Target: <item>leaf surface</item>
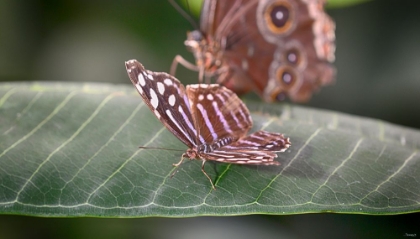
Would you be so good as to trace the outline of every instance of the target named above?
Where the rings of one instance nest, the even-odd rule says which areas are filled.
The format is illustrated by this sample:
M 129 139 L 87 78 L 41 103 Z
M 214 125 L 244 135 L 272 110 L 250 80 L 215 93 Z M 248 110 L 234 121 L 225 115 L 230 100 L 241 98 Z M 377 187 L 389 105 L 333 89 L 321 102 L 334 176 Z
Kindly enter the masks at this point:
M 397 214 L 420 211 L 420 131 L 395 125 L 380 121 L 333 112 L 283 104 L 268 104 L 256 102 L 246 102 L 252 113 L 254 124 L 253 132 L 261 129 L 283 133 L 291 139 L 292 145 L 285 153 L 278 153 L 281 166 L 253 166 L 206 163 L 206 171 L 216 183 L 217 190 L 212 192 L 210 184 L 200 170 L 201 162 L 196 160 L 183 162 L 172 179 L 173 163 L 177 163 L 186 147 L 168 131 L 154 116 L 131 85 L 46 83 L 1 83 L 0 88 L 0 213 L 12 214 L 63 217 L 86 216 L 109 217 L 186 217 L 204 215 L 287 214 L 327 212 L 373 214 Z M 173 148 L 181 151 L 141 149 L 137 146 Z

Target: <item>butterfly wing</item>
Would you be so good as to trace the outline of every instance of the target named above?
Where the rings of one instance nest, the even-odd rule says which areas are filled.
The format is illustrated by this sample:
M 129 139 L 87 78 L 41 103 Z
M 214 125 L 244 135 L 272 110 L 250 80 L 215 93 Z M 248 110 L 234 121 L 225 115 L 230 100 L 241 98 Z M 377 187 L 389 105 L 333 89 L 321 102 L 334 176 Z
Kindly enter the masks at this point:
M 203 3 L 200 15 L 200 31 L 205 34 L 214 36 L 218 28 L 222 23 L 222 21 L 226 19 L 226 16 L 230 15 L 240 7 L 241 0 L 237 1 L 237 0 L 222 1 L 214 0 L 205 0 Z
M 210 144 L 218 140 L 226 137 L 230 137 L 236 140 L 246 135 L 248 131 L 252 126 L 252 120 L 249 111 L 243 102 L 239 99 L 237 95 L 230 90 L 217 84 L 198 84 L 194 85 L 187 85 L 186 91 L 190 101 L 191 111 L 194 119 L 196 119 L 196 127 L 207 144 Z
M 273 55 L 274 57 L 268 72 L 269 76 L 267 80 L 266 86 L 263 90 L 263 97 L 267 101 L 289 97 L 294 101 L 302 102 L 309 100 L 313 92 L 317 91 L 319 87 L 333 82 L 335 75 L 335 68 L 330 64 L 334 61 L 335 43 L 335 25 L 331 18 L 323 11 L 325 0 L 307 0 L 287 1 L 283 5 L 271 0 L 260 1 L 260 5 L 257 11 L 257 20 L 261 34 L 266 41 L 276 45 L 276 49 Z M 275 20 L 274 18 L 267 18 L 268 15 L 278 14 L 280 12 L 288 13 L 289 17 L 283 27 L 272 27 Z M 276 11 L 275 8 L 281 6 L 285 9 Z M 266 20 L 266 24 L 262 23 L 264 17 Z
M 278 165 L 281 164 L 273 159 L 277 157 L 276 152 L 283 152 L 288 149 L 291 145 L 289 138 L 285 138 L 283 134 L 274 133 L 263 131 L 258 131 L 229 145 L 220 148 L 206 154 L 207 159 L 221 162 L 237 164 L 269 165 Z
M 166 127 L 170 131 L 185 144 L 191 149 L 197 142 L 196 137 L 197 133 L 194 127 L 193 119 L 190 110 L 189 102 L 183 85 L 175 78 L 168 74 L 149 71 L 144 68 L 142 64 L 135 60 L 130 60 L 125 63 L 127 72 L 131 81 L 143 99 L 150 109 L 155 115 Z M 198 140 L 204 142 L 203 137 Z
M 203 6 L 201 21 L 201 30 L 221 47 L 222 68 L 228 69 L 218 78 L 218 82 L 223 84 L 237 93 L 244 93 L 254 89 L 265 101 L 282 100 L 287 97 L 300 102 L 308 100 L 314 91 L 321 86 L 332 82 L 335 74 L 335 70 L 331 63 L 334 59 L 335 24 L 323 10 L 324 0 L 286 0 L 282 1 L 270 0 L 242 0 L 228 1 L 206 0 Z
M 220 46 L 221 56 L 220 56 L 222 64 L 219 68 L 225 68 L 224 72 L 220 74 L 217 81 L 235 92 L 239 94 L 245 93 L 254 89 L 258 89 L 263 88 L 265 83 L 262 79 L 266 79 L 269 76 L 265 70 L 270 63 L 270 58 L 274 50 L 274 46 L 269 46 L 262 37 L 257 35 L 257 29 L 255 13 L 258 4 L 258 0 L 238 0 L 228 1 L 206 0 L 203 6 L 201 22 L 201 30 L 208 36 L 210 45 L 214 40 L 214 44 Z M 251 62 L 255 65 L 249 65 L 249 61 L 257 57 L 259 61 Z M 210 6 L 208 11 L 204 8 L 207 4 Z M 260 46 L 257 53 L 254 46 Z M 254 68 L 257 71 L 253 72 Z M 258 56 L 255 56 L 256 52 Z
M 258 131 L 229 145 L 223 147 L 223 149 L 226 149 L 238 151 L 262 151 L 279 152 L 283 152 L 288 149 L 291 145 L 289 138 L 287 138 L 282 134 L 264 131 Z

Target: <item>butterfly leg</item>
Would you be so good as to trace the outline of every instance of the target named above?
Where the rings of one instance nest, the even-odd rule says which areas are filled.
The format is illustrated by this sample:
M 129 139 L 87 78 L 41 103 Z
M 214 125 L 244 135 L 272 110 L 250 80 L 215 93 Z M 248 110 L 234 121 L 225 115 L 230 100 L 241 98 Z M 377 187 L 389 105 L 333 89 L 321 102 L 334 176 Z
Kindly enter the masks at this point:
M 213 190 L 217 190 L 216 189 L 212 181 L 212 180 L 209 175 L 205 172 L 204 167 L 204 166 L 206 162 L 207 161 L 203 159 L 202 161 L 202 165 L 201 170 L 204 174 L 209 180 L 212 186 Z
M 178 163 L 172 165 L 175 167 L 175 169 L 173 173 L 172 173 L 170 177 L 172 178 L 175 174 L 177 172 L 176 168 L 179 167 L 182 163 L 184 159 L 184 157 L 187 157 L 187 154 L 183 153 L 185 154 L 182 154 L 181 159 Z
M 174 59 L 172 63 L 170 71 L 170 75 L 175 76 L 176 71 L 178 64 L 180 64 L 184 66 L 186 68 L 190 70 L 199 72 L 199 83 L 203 83 L 209 84 L 210 82 L 208 78 L 208 76 L 205 72 L 204 66 L 201 66 L 201 67 L 189 62 L 179 55 L 177 55 Z
M 175 75 L 178 64 L 180 64 L 184 66 L 186 68 L 193 71 L 199 71 L 200 69 L 199 67 L 189 62 L 182 57 L 183 56 L 177 55 L 174 59 L 171 65 L 170 71 L 170 75 L 176 76 Z

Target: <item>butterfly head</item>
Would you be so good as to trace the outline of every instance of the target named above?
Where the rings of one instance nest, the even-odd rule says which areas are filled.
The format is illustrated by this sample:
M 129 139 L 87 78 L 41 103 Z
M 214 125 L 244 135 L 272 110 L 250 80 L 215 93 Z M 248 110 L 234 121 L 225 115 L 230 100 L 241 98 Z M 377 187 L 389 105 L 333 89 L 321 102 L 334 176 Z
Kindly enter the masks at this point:
M 184 43 L 188 50 L 194 52 L 195 49 L 201 45 L 202 45 L 202 42 L 204 39 L 203 35 L 200 31 L 196 30 L 187 33 L 187 39 Z
M 188 157 L 190 159 L 195 159 L 199 157 L 199 156 L 196 149 L 192 148 L 188 148 L 190 149 L 187 149 L 186 153 L 184 153 L 184 156 Z

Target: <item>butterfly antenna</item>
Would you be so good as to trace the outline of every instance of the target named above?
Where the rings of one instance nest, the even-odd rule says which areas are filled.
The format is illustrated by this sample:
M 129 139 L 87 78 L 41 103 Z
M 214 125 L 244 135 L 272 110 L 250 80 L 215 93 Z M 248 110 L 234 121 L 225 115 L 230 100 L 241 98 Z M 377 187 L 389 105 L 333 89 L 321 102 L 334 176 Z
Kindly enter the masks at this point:
M 171 5 L 187 20 L 188 20 L 194 29 L 199 29 L 198 25 L 197 24 L 193 18 L 192 18 L 190 14 L 189 14 L 181 7 L 180 6 L 175 0 L 168 0 Z M 187 0 L 187 7 L 189 10 L 189 5 Z
M 151 147 L 139 146 L 140 149 L 153 149 L 162 150 L 175 151 L 179 151 L 181 152 L 186 150 L 175 149 L 165 148 L 155 147 Z

